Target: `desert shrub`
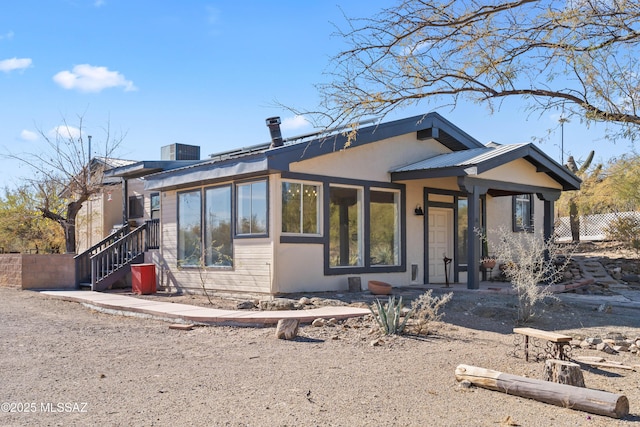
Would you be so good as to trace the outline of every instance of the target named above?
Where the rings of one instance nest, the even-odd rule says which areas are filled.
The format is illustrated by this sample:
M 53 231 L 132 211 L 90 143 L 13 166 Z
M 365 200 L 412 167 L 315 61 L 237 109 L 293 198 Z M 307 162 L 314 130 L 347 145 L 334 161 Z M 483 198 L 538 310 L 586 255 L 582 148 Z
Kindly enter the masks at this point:
M 500 229 L 495 232 L 499 238 L 494 241 L 494 252 L 502 272 L 510 282 L 518 298 L 516 324 L 528 323 L 535 315 L 537 306 L 546 299 L 553 296 L 550 286 L 563 280 L 563 272 L 570 263 L 571 255 L 575 249 L 575 245 L 559 247 L 552 239 L 545 240 L 534 233 L 513 233 L 504 229 Z
M 640 255 L 640 219 L 632 216 L 620 216 L 609 223 L 605 230 L 607 237 L 611 240 L 619 241 L 627 248 L 635 251 L 636 255 Z
M 396 300 L 395 296 L 390 296 L 387 304 L 384 304 L 378 299 L 369 307 L 372 314 L 377 323 L 385 334 L 386 335 L 397 335 L 402 334 L 406 325 L 412 314 L 411 311 L 405 314 L 403 320 L 402 317 L 404 305 L 402 297 Z
M 433 296 L 433 292 L 430 288 L 429 290 L 416 299 L 411 303 L 412 321 L 412 326 L 416 334 L 424 334 L 428 333 L 428 324 L 431 322 L 439 321 L 445 313 L 439 311 L 454 297 L 452 292 L 438 296 Z

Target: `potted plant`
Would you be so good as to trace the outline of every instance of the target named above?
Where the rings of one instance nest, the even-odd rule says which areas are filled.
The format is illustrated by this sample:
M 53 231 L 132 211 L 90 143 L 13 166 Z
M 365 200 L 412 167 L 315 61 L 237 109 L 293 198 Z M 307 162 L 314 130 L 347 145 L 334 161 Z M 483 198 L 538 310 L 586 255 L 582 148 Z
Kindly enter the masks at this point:
M 495 267 L 496 263 L 496 257 L 489 255 L 488 245 L 488 241 L 485 233 L 482 238 L 482 242 L 483 248 L 482 252 L 481 267 L 486 270 L 491 270 Z

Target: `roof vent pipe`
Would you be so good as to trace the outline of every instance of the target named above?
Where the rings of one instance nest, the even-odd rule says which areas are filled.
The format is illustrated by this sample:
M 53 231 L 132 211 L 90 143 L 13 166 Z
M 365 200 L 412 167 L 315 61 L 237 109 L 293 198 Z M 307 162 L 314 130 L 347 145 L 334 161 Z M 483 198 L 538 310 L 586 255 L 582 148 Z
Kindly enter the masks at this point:
M 272 142 L 271 143 L 270 148 L 282 147 L 283 141 L 280 128 L 281 121 L 280 117 L 271 117 L 266 119 L 266 124 L 269 129 Z

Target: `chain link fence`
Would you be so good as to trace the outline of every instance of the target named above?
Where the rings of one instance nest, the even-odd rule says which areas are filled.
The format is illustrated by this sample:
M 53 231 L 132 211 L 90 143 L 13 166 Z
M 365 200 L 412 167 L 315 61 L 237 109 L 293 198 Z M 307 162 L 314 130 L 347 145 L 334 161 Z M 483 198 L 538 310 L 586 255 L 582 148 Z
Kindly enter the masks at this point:
M 580 241 L 601 241 L 607 239 L 606 230 L 611 221 L 618 218 L 634 217 L 640 221 L 640 212 L 620 212 L 616 213 L 611 213 L 591 215 L 580 216 Z M 555 222 L 555 234 L 557 242 L 566 242 L 572 240 L 569 217 L 558 217 Z

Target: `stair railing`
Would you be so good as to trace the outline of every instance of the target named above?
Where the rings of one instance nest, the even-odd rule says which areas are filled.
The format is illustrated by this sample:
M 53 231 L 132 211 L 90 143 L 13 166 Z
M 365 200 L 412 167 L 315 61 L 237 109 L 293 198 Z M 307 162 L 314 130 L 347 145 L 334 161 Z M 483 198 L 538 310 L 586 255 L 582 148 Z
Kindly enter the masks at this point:
M 111 274 L 120 269 L 130 264 L 146 251 L 146 241 L 145 232 L 148 224 L 143 224 L 99 252 L 90 257 L 91 269 L 91 280 L 92 288 Z
M 90 258 L 97 253 L 102 251 L 116 241 L 120 239 L 129 232 L 129 226 L 125 225 L 99 242 L 74 257 L 76 273 L 76 286 L 83 282 L 88 282 L 91 278 L 91 265 Z

